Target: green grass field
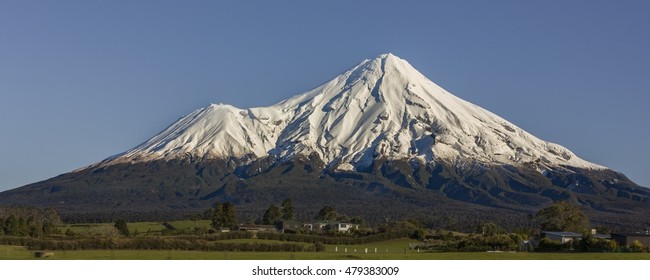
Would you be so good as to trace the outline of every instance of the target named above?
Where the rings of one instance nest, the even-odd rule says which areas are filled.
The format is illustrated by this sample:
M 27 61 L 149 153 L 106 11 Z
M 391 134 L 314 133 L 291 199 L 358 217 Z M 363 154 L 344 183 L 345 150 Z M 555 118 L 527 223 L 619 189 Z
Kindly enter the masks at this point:
M 61 232 L 65 232 L 69 229 L 76 234 L 85 235 L 110 235 L 111 232 L 115 231 L 113 223 L 88 223 L 84 224 L 68 224 L 57 227 Z M 137 232 L 140 234 L 157 234 L 166 228 L 161 222 L 134 222 L 130 223 L 126 223 L 131 233 Z M 177 229 L 182 230 L 191 229 L 195 227 L 202 228 L 210 228 L 211 220 L 199 220 L 195 221 L 187 220 L 181 220 L 179 221 L 172 221 L 168 223 Z
M 161 250 L 86 250 L 64 251 L 52 251 L 54 255 L 46 259 L 61 260 L 165 260 L 169 259 L 178 260 L 324 260 L 650 260 L 650 253 L 489 253 L 485 252 L 451 253 L 436 253 L 404 251 L 402 246 L 408 246 L 409 240 L 394 240 L 354 246 L 348 246 L 348 253 L 343 252 L 339 246 L 338 252 L 333 251 L 336 246 L 326 245 L 326 252 L 216 252 Z M 33 251 L 28 250 L 24 247 L 16 246 L 0 245 L 0 259 L 26 260 L 35 259 Z M 276 243 L 282 241 L 248 240 L 229 240 L 226 242 L 271 242 Z M 374 247 L 388 249 L 388 252 L 379 250 L 374 254 Z M 369 253 L 364 253 L 367 246 Z M 357 253 L 352 251 L 357 248 Z
M 223 240 L 217 241 L 215 242 L 222 243 L 252 243 L 273 244 L 286 244 L 284 243 L 293 244 L 298 244 L 309 245 L 313 246 L 313 243 L 293 242 L 282 241 L 276 240 L 253 239 L 252 239 L 226 239 L 228 240 Z

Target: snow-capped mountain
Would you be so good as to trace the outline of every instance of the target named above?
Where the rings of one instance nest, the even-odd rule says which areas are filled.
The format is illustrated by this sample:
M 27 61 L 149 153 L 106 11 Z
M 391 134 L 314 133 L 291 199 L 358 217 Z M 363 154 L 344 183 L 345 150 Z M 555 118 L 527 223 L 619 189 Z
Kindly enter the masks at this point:
M 307 221 L 324 205 L 335 205 L 338 212 L 381 224 L 387 219 L 416 218 L 444 227 L 454 220 L 474 228 L 476 221 L 490 221 L 500 224 L 528 226 L 530 222 L 528 215 L 556 200 L 570 200 L 587 210 L 591 221 L 631 230 L 650 221 L 650 191 L 632 182 L 622 174 L 583 160 L 565 148 L 539 139 L 500 117 L 453 95 L 423 76 L 407 62 L 390 53 L 361 63 L 317 88 L 268 107 L 243 109 L 221 104 L 199 109 L 182 118 L 157 135 L 137 147 L 93 165 L 25 186 L 0 193 L 0 205 L 53 207 L 76 220 L 97 220 L 99 216 L 108 221 L 121 217 L 142 220 L 176 219 L 205 210 L 216 202 L 233 202 L 245 221 L 254 220 L 270 206 L 290 197 Z
M 144 143 L 122 154 L 113 157 L 102 164 L 133 162 L 194 156 L 204 158 L 259 158 L 272 155 L 281 160 L 316 154 L 330 167 L 342 170 L 351 170 L 368 165 L 376 158 L 416 160 L 422 162 L 470 160 L 488 164 L 506 164 L 511 165 L 532 164 L 540 170 L 563 165 L 600 170 L 604 167 L 582 160 L 564 147 L 541 140 L 504 119 L 478 106 L 456 97 L 428 79 L 404 60 L 392 54 L 383 54 L 373 59 L 364 61 L 317 88 L 268 107 L 243 109 L 221 104 L 199 109 L 184 117 Z

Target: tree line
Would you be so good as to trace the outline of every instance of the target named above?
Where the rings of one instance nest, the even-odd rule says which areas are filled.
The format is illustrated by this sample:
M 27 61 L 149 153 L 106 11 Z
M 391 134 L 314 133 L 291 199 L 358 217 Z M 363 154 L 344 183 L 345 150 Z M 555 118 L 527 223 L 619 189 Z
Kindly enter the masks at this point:
M 61 219 L 57 211 L 53 208 L 41 209 L 26 207 L 0 207 L 0 236 L 4 235 L 9 236 L 21 236 L 40 237 L 46 235 L 56 234 L 60 233 L 56 227 L 61 224 Z

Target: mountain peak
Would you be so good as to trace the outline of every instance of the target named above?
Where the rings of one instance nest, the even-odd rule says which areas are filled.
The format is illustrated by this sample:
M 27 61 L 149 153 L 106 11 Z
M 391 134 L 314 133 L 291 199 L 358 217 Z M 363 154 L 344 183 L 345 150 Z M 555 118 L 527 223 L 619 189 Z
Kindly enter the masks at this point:
M 409 73 L 414 72 L 420 73 L 405 60 L 391 53 L 387 53 L 385 54 L 381 54 L 372 60 L 366 60 L 366 63 L 373 64 L 382 71 L 386 71 L 389 70 L 396 73 L 400 73 L 405 72 Z
M 354 169 L 369 165 L 378 158 L 416 160 L 424 163 L 470 161 L 499 165 L 534 165 L 541 171 L 554 166 L 571 166 L 591 168 L 604 168 L 598 165 L 584 161 L 565 148 L 539 139 L 492 113 L 453 95 L 431 81 L 404 60 L 388 52 L 361 63 L 314 89 L 269 107 L 243 109 L 221 104 L 198 110 L 178 121 L 150 140 L 116 158 L 129 161 L 181 157 L 192 155 L 200 157 L 244 158 L 273 156 L 281 160 L 316 154 L 331 168 Z
M 392 53 L 388 52 L 390 53 L 384 53 L 377 56 L 376 59 L 384 60 L 389 59 L 402 59 Z

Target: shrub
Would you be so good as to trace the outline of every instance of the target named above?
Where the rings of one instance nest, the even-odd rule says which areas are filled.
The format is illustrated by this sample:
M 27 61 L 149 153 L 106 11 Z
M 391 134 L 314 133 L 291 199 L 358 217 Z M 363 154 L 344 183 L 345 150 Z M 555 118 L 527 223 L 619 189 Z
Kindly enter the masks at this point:
M 565 249 L 565 245 L 560 242 L 561 241 L 556 241 L 546 238 L 542 238 L 539 242 L 538 247 L 538 251 L 546 252 L 561 251 Z
M 636 240 L 634 240 L 634 242 L 629 247 L 630 251 L 635 252 L 642 252 L 644 251 L 644 247 L 642 243 L 640 241 Z
M 315 245 L 315 251 L 318 252 L 324 252 L 326 249 L 324 245 L 320 242 L 316 242 Z

